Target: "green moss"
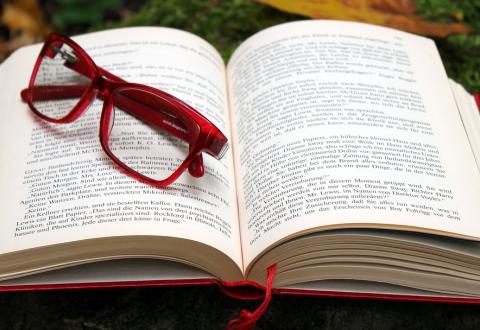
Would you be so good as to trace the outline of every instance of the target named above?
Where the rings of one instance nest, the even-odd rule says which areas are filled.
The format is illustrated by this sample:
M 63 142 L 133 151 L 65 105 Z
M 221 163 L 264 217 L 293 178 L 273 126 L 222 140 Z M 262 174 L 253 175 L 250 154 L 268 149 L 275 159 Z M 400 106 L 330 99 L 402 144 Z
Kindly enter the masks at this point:
M 473 33 L 466 35 L 457 35 L 451 36 L 445 39 L 436 39 L 435 41 L 438 47 L 448 74 L 451 78 L 462 84 L 468 91 L 480 91 L 480 1 L 464 0 L 417 0 L 419 14 L 433 21 L 444 22 L 455 22 L 455 16 L 462 17 L 465 23 L 472 27 Z
M 124 4 L 124 0 L 99 0 L 95 1 L 77 0 L 53 0 L 50 5 L 46 5 L 47 12 L 51 11 L 51 24 L 58 30 L 63 30 L 67 29 L 75 31 L 84 29 L 89 26 L 99 24 L 104 20 L 106 15 L 110 12 L 118 11 Z

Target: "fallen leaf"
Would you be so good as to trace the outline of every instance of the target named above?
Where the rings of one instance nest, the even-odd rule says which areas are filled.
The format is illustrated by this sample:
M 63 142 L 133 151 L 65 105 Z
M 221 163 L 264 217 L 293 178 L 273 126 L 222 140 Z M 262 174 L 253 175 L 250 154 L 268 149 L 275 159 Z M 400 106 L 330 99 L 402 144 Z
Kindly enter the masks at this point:
M 37 42 L 43 41 L 45 38 L 52 30 L 45 20 L 37 0 L 17 0 L 3 5 L 3 10 L 0 16 L 0 23 L 6 27 L 10 33 L 11 39 L 4 41 L 0 40 L 0 61 L 10 53 L 19 47 Z
M 409 0 L 372 0 L 370 6 L 375 9 L 380 11 L 394 13 L 404 15 L 411 15 L 415 13 L 417 9 L 416 6 L 415 1 Z
M 298 14 L 314 18 L 336 19 L 340 20 L 357 21 L 386 26 L 413 33 L 434 37 L 445 37 L 451 34 L 457 34 L 468 33 L 473 30 L 469 27 L 459 22 L 444 24 L 427 22 L 420 17 L 415 15 L 416 7 L 414 0 L 402 0 L 398 1 L 392 0 L 298 0 L 294 1 L 284 0 L 257 0 L 257 1 L 287 12 Z

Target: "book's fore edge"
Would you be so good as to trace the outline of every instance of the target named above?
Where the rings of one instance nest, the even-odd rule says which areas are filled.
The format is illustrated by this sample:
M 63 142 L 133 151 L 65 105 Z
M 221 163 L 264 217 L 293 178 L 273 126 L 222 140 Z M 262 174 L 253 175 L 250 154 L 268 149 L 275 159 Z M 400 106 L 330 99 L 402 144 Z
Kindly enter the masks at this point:
M 480 132 L 478 124 L 476 129 L 472 128 L 472 118 L 467 117 L 471 115 L 475 116 L 475 113 L 471 112 L 472 109 L 479 108 L 475 99 L 475 94 L 471 94 L 466 91 L 462 85 L 451 79 L 449 79 L 451 89 L 457 109 L 458 114 L 464 130 L 476 163 L 477 168 L 480 170 L 480 156 L 478 145 L 476 142 L 480 137 L 477 132 Z M 460 94 L 464 94 L 463 93 L 471 97 L 473 97 L 473 101 L 469 100 L 462 100 Z M 468 106 L 464 105 L 468 102 Z M 466 107 L 469 110 L 465 110 Z
M 475 105 L 477 111 L 476 116 L 474 112 L 471 113 L 471 118 L 477 119 L 474 121 L 478 124 L 476 126 L 476 130 L 473 130 L 472 134 L 475 135 L 471 138 L 476 140 L 470 142 L 475 159 L 477 163 L 477 167 L 480 172 L 480 156 L 479 147 L 480 139 L 479 141 L 480 136 L 480 132 L 479 130 L 480 124 L 478 120 L 479 119 L 480 109 L 480 93 L 475 92 L 471 94 L 473 96 L 473 100 L 472 105 L 473 111 L 475 111 Z M 470 137 L 467 130 L 467 134 L 470 141 Z M 473 123 L 469 125 L 474 125 Z

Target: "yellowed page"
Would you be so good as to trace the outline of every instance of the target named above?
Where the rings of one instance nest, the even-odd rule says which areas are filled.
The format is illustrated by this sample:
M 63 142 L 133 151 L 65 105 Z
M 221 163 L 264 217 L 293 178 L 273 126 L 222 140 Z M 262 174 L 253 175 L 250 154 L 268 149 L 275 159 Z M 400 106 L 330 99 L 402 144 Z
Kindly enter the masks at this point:
M 194 178 L 186 172 L 168 189 L 155 189 L 129 178 L 116 168 L 102 150 L 98 137 L 100 111 L 103 101 L 97 100 L 74 124 L 62 125 L 49 124 L 36 118 L 20 98 L 20 91 L 26 87 L 40 46 L 32 46 L 18 50 L 0 68 L 2 87 L 0 100 L 3 119 L 0 124 L 1 149 L 0 178 L 1 185 L 0 208 L 0 253 L 4 253 L 53 244 L 97 237 L 129 235 L 153 235 L 186 238 L 207 244 L 225 253 L 242 269 L 232 158 L 231 150 L 220 162 L 205 154 L 204 159 L 206 174 L 201 178 Z M 131 82 L 143 83 L 162 89 L 187 102 L 201 112 L 229 136 L 229 126 L 226 96 L 225 67 L 220 55 L 205 41 L 189 33 L 167 28 L 127 28 L 89 34 L 74 38 L 91 56 L 98 65 Z
M 246 265 L 271 245 L 299 233 L 338 227 L 374 227 L 406 229 L 480 239 L 480 226 L 478 221 L 480 193 L 480 176 L 437 50 L 431 40 L 386 28 L 357 23 L 330 21 L 304 21 L 285 24 L 262 31 L 244 42 L 234 54 L 228 65 L 230 105 L 234 130 L 235 158 L 244 261 Z

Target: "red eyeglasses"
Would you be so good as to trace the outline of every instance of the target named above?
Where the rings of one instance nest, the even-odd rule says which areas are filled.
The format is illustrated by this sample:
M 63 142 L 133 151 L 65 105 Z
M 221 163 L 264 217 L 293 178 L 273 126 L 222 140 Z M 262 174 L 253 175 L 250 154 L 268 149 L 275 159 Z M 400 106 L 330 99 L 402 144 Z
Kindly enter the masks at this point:
M 201 177 L 204 173 L 202 151 L 218 159 L 222 157 L 228 148 L 227 139 L 217 127 L 190 106 L 177 98 L 163 91 L 141 84 L 129 83 L 97 66 L 84 50 L 69 38 L 53 33 L 45 43 L 35 64 L 28 88 L 21 91 L 21 98 L 27 102 L 32 111 L 44 120 L 54 123 L 69 123 L 75 121 L 97 96 L 104 101 L 100 122 L 100 142 L 105 153 L 130 176 L 138 180 L 156 187 L 166 187 L 179 177 L 186 168 L 193 177 Z

